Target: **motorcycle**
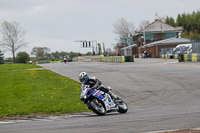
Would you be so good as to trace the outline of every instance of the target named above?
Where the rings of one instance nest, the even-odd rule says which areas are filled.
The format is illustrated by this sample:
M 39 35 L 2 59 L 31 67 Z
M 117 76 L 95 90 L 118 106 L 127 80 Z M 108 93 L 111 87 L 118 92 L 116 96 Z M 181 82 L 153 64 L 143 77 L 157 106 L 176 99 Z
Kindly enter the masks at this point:
M 87 105 L 88 109 L 90 109 L 95 113 L 98 115 L 104 115 L 109 112 L 118 111 L 120 113 L 126 113 L 128 110 L 128 108 L 125 102 L 120 98 L 116 99 L 118 100 L 113 100 L 109 94 L 104 92 L 97 89 L 92 89 L 87 86 L 86 85 L 82 92 L 80 98 L 84 103 L 85 104 Z

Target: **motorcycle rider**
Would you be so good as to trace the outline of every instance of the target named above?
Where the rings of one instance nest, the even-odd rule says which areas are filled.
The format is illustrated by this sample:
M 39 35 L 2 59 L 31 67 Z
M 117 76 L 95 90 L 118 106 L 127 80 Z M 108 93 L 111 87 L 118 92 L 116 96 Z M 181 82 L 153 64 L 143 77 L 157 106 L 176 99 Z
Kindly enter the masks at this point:
M 65 65 L 67 60 L 67 59 L 64 55 L 64 60 L 63 58 Z
M 98 89 L 104 92 L 109 94 L 112 98 L 113 100 L 117 100 L 119 98 L 114 94 L 112 93 L 111 88 L 112 87 L 104 87 L 102 84 L 101 86 L 102 82 L 94 77 L 89 77 L 86 72 L 81 72 L 79 75 L 79 79 L 82 84 L 81 88 L 81 92 L 83 90 L 86 85 L 90 85 L 88 86 L 93 89 Z

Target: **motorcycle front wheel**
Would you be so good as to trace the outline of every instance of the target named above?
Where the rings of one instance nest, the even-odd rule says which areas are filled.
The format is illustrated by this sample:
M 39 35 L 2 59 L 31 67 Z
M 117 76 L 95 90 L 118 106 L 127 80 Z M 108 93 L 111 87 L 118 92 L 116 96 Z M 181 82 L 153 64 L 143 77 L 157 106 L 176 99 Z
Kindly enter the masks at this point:
M 119 107 L 118 112 L 121 113 L 126 113 L 128 111 L 128 107 L 126 103 L 121 99 L 121 102 L 117 103 L 118 107 Z
M 104 107 L 100 101 L 97 99 L 96 98 L 92 99 L 89 103 L 89 106 L 91 110 L 95 113 L 99 115 L 105 115 L 106 112 Z

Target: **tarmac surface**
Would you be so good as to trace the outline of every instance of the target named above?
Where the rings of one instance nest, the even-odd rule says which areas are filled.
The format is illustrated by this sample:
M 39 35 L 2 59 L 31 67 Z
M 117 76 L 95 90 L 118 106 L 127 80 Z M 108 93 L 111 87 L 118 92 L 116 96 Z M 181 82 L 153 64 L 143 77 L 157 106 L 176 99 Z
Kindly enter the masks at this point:
M 18 120 L 5 122 L 0 122 L 0 133 L 55 133 L 53 132 L 62 133 L 80 133 L 84 132 L 91 133 L 97 132 L 116 133 L 133 133 L 166 130 L 200 128 L 200 62 L 183 62 L 179 63 L 175 60 L 170 59 L 165 61 L 164 59 L 136 59 L 136 62 L 132 63 L 112 63 L 90 62 L 75 62 L 48 64 L 40 64 L 45 68 L 78 81 L 78 76 L 80 72 L 84 71 L 91 75 L 93 75 L 100 80 L 105 85 L 111 86 L 114 93 L 123 98 L 128 105 L 129 109 L 126 114 L 110 113 L 104 116 L 98 116 L 93 113 L 85 113 L 62 116 L 37 119 Z

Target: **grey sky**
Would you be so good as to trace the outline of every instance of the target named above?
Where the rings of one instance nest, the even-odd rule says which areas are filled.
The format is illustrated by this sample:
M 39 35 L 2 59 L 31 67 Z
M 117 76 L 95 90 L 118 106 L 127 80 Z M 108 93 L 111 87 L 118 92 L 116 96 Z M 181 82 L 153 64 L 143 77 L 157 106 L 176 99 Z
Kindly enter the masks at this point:
M 156 12 L 157 12 L 160 17 L 164 17 L 169 16 L 176 18 L 178 13 L 191 13 L 192 11 L 196 11 L 200 9 L 200 0 L 0 0 L 0 24 L 5 20 L 10 21 L 17 21 L 20 25 L 26 32 L 25 38 L 28 43 L 26 48 L 21 49 L 20 51 L 26 51 L 30 53 L 32 48 L 36 46 L 45 46 L 50 48 L 52 52 L 57 51 L 71 51 L 82 52 L 93 51 L 90 49 L 86 49 L 80 48 L 80 44 L 75 42 L 75 40 L 96 40 L 101 43 L 104 42 L 106 48 L 110 47 L 112 50 L 113 46 L 112 44 L 116 43 L 115 38 L 118 36 L 113 33 L 113 24 L 116 23 L 119 18 L 123 17 L 128 21 L 133 23 L 136 29 L 138 29 L 140 22 L 145 20 L 154 21 Z M 5 52 L 5 57 L 11 56 L 10 52 Z

